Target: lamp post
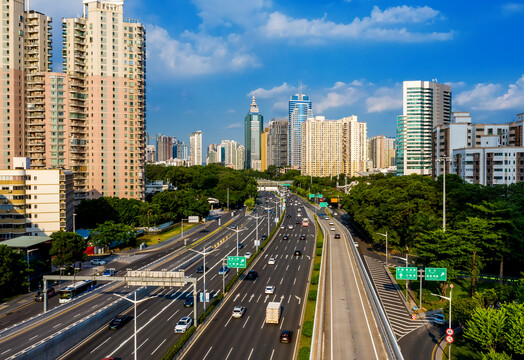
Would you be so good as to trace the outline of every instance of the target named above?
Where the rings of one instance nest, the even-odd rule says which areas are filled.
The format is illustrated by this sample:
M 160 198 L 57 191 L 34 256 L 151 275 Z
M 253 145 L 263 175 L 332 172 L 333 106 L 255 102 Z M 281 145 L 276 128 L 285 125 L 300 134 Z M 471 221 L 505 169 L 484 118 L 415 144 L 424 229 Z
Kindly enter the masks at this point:
M 29 266 L 29 253 L 39 250 L 37 249 L 30 249 L 32 250 L 27 249 L 26 251 L 27 265 L 27 274 L 28 288 L 28 292 L 30 292 L 30 283 Z
M 181 236 L 182 240 L 184 238 L 183 225 L 183 221 L 187 221 L 190 219 L 186 219 L 182 218 L 181 221 Z M 184 246 L 188 245 L 187 244 L 187 239 L 184 239 Z
M 136 326 L 137 322 L 137 313 L 136 315 L 137 303 L 139 303 L 148 300 L 149 298 L 142 299 L 137 301 L 136 298 L 136 290 L 134 293 L 134 300 L 131 300 L 119 294 L 114 293 L 116 294 L 115 295 L 120 297 L 125 300 L 126 300 L 134 304 L 134 359 L 137 360 L 137 330 Z
M 270 232 L 270 215 L 269 211 L 272 209 L 269 207 L 263 207 L 267 212 L 267 220 L 268 218 L 267 227 L 267 232 L 269 238 Z
M 452 303 L 452 290 L 454 286 L 454 284 L 450 284 L 450 295 L 451 296 L 447 297 L 437 294 L 431 293 L 431 295 L 437 296 L 441 298 L 445 299 L 449 301 L 449 322 L 448 326 L 451 330 L 452 328 L 452 319 L 451 315 L 452 313 L 451 309 Z M 449 343 L 448 359 L 451 359 L 451 343 Z
M 256 237 L 255 244 L 257 244 L 256 241 L 260 241 L 259 237 L 258 236 L 258 225 L 259 227 L 258 220 L 259 218 L 263 218 L 263 216 L 258 216 L 250 215 L 248 216 L 252 217 L 256 219 Z M 258 246 L 256 246 L 256 251 L 258 251 Z M 269 237 L 269 234 L 268 235 Z
M 439 162 L 443 162 L 444 164 L 443 179 L 443 232 L 445 232 L 446 228 L 446 180 L 445 182 L 446 176 L 446 162 L 450 162 L 450 158 L 446 156 L 441 156 L 436 160 Z
M 191 248 L 187 249 L 190 250 L 199 254 L 203 255 L 203 301 L 203 310 L 205 314 L 206 308 L 206 253 L 211 253 L 212 252 L 216 250 L 216 247 L 214 250 L 208 251 L 206 252 L 206 248 L 204 245 L 204 251 L 202 252 L 196 250 Z M 196 305 L 197 304 L 193 305 L 196 306 Z
M 388 266 L 388 237 L 387 230 L 385 234 L 379 233 L 375 233 L 382 236 L 385 236 L 386 240 L 386 269 Z
M 76 231 L 76 215 L 78 214 L 74 213 L 73 214 L 73 233 L 77 232 Z

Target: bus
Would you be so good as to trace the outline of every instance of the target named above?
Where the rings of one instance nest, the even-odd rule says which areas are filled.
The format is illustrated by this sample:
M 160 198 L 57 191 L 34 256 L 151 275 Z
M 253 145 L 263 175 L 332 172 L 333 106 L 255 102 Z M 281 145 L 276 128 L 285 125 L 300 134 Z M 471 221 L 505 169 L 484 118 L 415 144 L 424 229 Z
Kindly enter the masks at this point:
M 96 281 L 90 280 L 84 280 L 71 285 L 59 291 L 59 303 L 63 303 L 71 301 L 72 299 L 86 291 L 93 290 L 96 286 Z
M 302 223 L 302 227 L 308 227 L 309 225 L 309 219 L 307 218 L 303 218 Z

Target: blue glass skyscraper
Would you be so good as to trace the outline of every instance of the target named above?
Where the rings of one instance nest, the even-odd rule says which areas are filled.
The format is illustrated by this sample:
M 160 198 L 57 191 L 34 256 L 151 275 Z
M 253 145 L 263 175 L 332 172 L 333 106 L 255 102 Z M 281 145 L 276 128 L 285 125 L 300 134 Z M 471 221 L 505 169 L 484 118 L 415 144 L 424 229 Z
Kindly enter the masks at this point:
M 289 101 L 289 121 L 288 154 L 289 165 L 299 168 L 301 165 L 301 126 L 303 122 L 307 120 L 307 118 L 313 116 L 311 108 L 311 101 L 309 100 L 309 96 L 299 93 L 300 94 L 293 95 Z

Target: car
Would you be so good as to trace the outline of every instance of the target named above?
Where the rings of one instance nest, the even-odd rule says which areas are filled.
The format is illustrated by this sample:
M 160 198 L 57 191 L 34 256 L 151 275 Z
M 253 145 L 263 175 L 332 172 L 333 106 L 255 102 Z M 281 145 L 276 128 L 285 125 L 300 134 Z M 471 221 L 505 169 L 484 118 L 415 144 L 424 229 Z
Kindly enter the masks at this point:
M 296 224 L 300 224 L 300 221 L 298 220 L 296 220 Z
M 251 258 L 252 254 L 251 252 L 246 252 L 244 256 L 245 256 L 246 260 L 247 259 Z
M 331 226 L 330 229 L 331 231 L 335 231 L 336 230 L 334 226 Z
M 270 259 L 269 257 L 268 264 L 270 265 L 274 265 L 276 262 L 275 258 L 271 257 Z
M 189 317 L 186 316 L 181 318 L 175 327 L 175 333 L 185 333 L 192 325 L 193 320 Z
M 280 343 L 290 343 L 292 340 L 292 336 L 293 332 L 290 330 L 283 330 L 280 336 Z
M 118 315 L 109 323 L 108 328 L 111 330 L 115 330 L 121 328 L 126 323 L 130 320 L 130 316 L 126 315 Z
M 267 239 L 267 235 L 265 234 L 261 236 L 261 240 L 266 240 Z
M 433 319 L 433 324 L 436 325 L 445 325 L 447 323 L 445 318 L 443 314 L 439 313 L 438 314 L 437 313 Z
M 294 256 L 297 257 L 301 256 L 302 254 L 300 249 L 295 249 L 294 252 Z
M 91 265 L 105 265 L 107 262 L 105 260 L 97 259 L 93 259 L 90 261 Z
M 231 224 L 231 229 L 236 229 L 237 227 L 237 225 L 233 224 L 232 226 Z
M 288 235 L 284 235 L 283 238 L 283 240 L 289 240 L 289 236 Z
M 291 214 L 290 216 L 288 213 L 287 218 L 291 218 Z
M 106 269 L 103 273 L 102 275 L 105 276 L 114 276 L 115 274 L 115 269 Z
M 201 265 L 197 268 L 196 273 L 203 273 L 204 271 L 204 267 L 205 266 Z M 209 270 L 208 269 L 207 265 L 205 268 L 205 271 Z
M 241 318 L 244 314 L 246 310 L 247 309 L 243 306 L 235 306 L 232 312 L 232 317 L 235 318 Z
M 329 225 L 332 226 L 335 224 L 332 222 L 330 222 Z
M 303 235 L 300 235 L 299 239 L 302 240 L 306 240 L 306 236 L 302 234 Z
M 184 307 L 193 307 L 194 305 L 194 298 L 192 294 L 188 294 L 186 298 L 184 303 Z
M 327 216 L 325 216 L 324 218 L 325 220 L 329 220 L 331 219 Z
M 238 243 L 237 245 L 238 249 L 242 249 L 244 247 L 243 243 Z
M 336 233 L 334 236 L 335 239 L 340 239 L 340 234 Z
M 248 280 L 254 280 L 258 277 L 258 273 L 254 270 L 251 270 L 246 274 L 245 279 Z
M 274 294 L 275 290 L 275 286 L 271 286 L 269 285 L 265 287 L 265 294 Z
M 354 243 L 355 247 L 359 247 L 359 246 L 358 242 L 354 241 Z
M 220 275 L 227 274 L 229 272 L 229 268 L 226 266 L 222 266 L 219 270 L 218 274 Z
M 295 227 L 292 225 L 288 225 L 288 229 L 291 230 Z
M 336 216 L 338 215 L 335 211 L 333 215 Z
M 38 291 L 36 295 L 34 296 L 34 300 L 37 302 L 43 302 L 44 298 L 44 295 L 42 291 Z M 55 289 L 52 287 L 48 288 L 47 289 L 48 298 L 53 296 L 56 295 Z
M 285 229 L 285 227 L 286 226 L 282 225 L 281 224 L 280 229 Z

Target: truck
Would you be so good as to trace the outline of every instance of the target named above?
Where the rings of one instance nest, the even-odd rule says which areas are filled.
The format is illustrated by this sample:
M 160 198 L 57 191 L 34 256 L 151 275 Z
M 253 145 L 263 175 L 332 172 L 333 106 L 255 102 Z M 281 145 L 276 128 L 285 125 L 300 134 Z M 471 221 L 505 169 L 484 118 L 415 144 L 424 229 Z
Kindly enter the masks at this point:
M 265 322 L 269 324 L 278 324 L 279 322 L 280 317 L 281 313 L 281 303 L 279 302 L 269 302 L 266 309 L 266 320 Z

